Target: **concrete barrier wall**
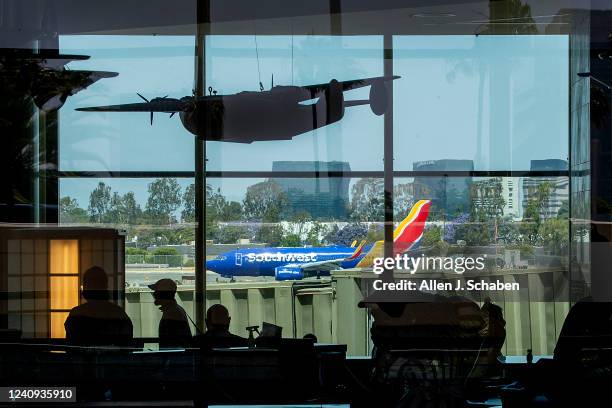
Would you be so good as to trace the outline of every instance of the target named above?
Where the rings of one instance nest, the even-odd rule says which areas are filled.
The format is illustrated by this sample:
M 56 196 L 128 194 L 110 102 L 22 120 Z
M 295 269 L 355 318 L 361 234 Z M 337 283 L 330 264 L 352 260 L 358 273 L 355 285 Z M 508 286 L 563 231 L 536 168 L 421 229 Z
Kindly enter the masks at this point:
M 356 306 L 363 297 L 361 289 L 374 274 L 354 271 L 334 272 L 332 278 L 294 282 L 254 282 L 208 283 L 206 291 L 206 307 L 219 302 L 227 307 L 231 316 L 230 329 L 233 333 L 247 337 L 246 326 L 261 325 L 265 321 L 283 327 L 283 337 L 301 337 L 309 332 L 315 334 L 322 343 L 347 344 L 349 355 L 369 355 L 372 348 L 369 331 L 371 323 L 368 311 Z M 535 355 L 552 355 L 561 327 L 570 307 L 568 283 L 565 271 L 540 271 L 494 274 L 481 278 L 493 280 L 503 277 L 504 282 L 520 282 L 521 291 L 510 296 L 503 292 L 481 292 L 471 298 L 481 304 L 485 296 L 490 296 L 494 302 L 503 308 L 507 334 L 503 352 L 508 355 L 524 355 L 527 349 L 532 349 Z M 139 337 L 156 337 L 161 313 L 153 303 L 150 290 L 129 288 L 126 294 L 126 310 L 134 324 L 135 335 Z M 194 287 L 181 286 L 178 293 L 178 301 L 193 318 L 194 314 Z

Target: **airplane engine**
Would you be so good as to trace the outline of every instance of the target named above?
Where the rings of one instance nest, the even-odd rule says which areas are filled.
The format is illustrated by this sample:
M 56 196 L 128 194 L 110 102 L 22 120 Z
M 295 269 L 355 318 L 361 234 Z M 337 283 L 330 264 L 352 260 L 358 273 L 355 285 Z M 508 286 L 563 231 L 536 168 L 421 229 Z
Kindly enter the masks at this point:
M 65 103 L 69 95 L 61 94 L 46 94 L 44 95 L 36 95 L 33 99 L 36 106 L 41 110 L 45 112 L 49 112 L 57 110 L 61 108 Z
M 388 92 L 385 83 L 381 80 L 373 83 L 370 88 L 370 92 L 369 96 L 370 102 L 370 106 L 372 111 L 375 115 L 379 116 L 385 113 L 387 109 L 388 105 Z
M 275 268 L 275 279 L 279 281 L 290 280 L 299 280 L 303 279 L 304 275 L 302 269 L 298 266 L 280 266 Z
M 325 94 L 326 101 L 327 119 L 327 124 L 334 123 L 340 120 L 344 115 L 344 95 L 342 86 L 336 79 L 331 80 L 328 88 Z

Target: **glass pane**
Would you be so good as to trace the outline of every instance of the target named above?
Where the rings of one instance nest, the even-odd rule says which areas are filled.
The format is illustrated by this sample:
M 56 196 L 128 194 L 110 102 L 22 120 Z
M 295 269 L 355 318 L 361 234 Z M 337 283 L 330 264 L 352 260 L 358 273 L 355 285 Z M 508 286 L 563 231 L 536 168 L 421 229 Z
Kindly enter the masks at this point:
M 68 99 L 61 111 L 60 132 L 60 167 L 62 171 L 77 170 L 99 171 L 118 170 L 193 170 L 194 156 L 194 137 L 184 129 L 178 115 L 170 119 L 168 114 L 161 113 L 155 114 L 151 125 L 149 112 L 77 112 L 74 108 L 143 102 L 138 93 L 150 100 L 156 97 L 180 98 L 192 95 L 194 84 L 194 36 L 175 36 L 75 35 L 60 37 L 61 53 L 91 56 L 90 60 L 70 62 L 69 67 L 76 70 L 91 70 L 117 72 L 119 76 L 102 79 Z
M 334 292 L 334 278 L 330 270 L 357 267 L 376 242 L 383 239 L 383 180 L 379 178 L 276 178 L 267 179 L 243 179 L 211 178 L 207 180 L 207 195 L 206 298 L 207 307 L 220 303 L 227 308 L 231 317 L 230 332 L 248 338 L 247 326 L 263 326 L 265 322 L 282 327 L 282 337 L 300 338 L 313 333 L 320 342 L 347 344 L 350 355 L 367 355 L 367 315 L 353 304 L 356 286 L 347 277 L 341 278 L 343 290 Z M 357 337 L 350 337 L 352 327 L 362 328 Z M 336 307 L 343 308 L 342 315 L 336 313 Z M 362 240 L 366 241 L 363 247 L 358 247 Z
M 50 310 L 68 310 L 78 305 L 79 301 L 79 276 L 72 277 L 64 276 L 52 276 L 49 281 L 50 289 Z
M 535 170 L 531 161 L 546 159 L 567 160 L 569 127 L 568 103 L 569 41 L 565 35 L 478 35 L 460 36 L 394 36 L 394 73 L 402 78 L 394 82 L 394 140 L 395 170 Z
M 134 337 L 157 337 L 161 313 L 155 303 L 149 286 L 162 279 L 171 279 L 178 287 L 176 299 L 195 320 L 193 301 L 195 284 L 194 214 L 195 194 L 192 179 L 161 178 L 153 179 L 121 179 L 65 178 L 60 183 L 60 218 L 63 225 L 83 225 L 99 228 L 119 228 L 125 232 L 125 257 L 122 265 L 125 269 L 125 309 L 133 323 Z M 91 265 L 102 266 L 107 257 L 101 255 L 101 245 L 107 245 L 100 242 L 84 249 L 84 256 Z M 109 290 L 121 294 L 123 289 L 114 287 L 109 275 Z
M 79 255 L 78 240 L 49 240 L 50 254 L 50 267 L 49 274 L 79 274 Z
M 69 313 L 67 312 L 50 312 L 50 329 L 51 327 L 50 336 L 52 338 L 65 338 L 66 334 L 65 330 L 64 323 Z
M 256 91 L 252 98 L 257 98 L 261 83 L 265 91 L 270 90 L 272 86 L 302 86 L 318 84 L 326 85 L 333 79 L 342 81 L 381 76 L 383 72 L 382 36 L 251 36 L 229 36 L 213 35 L 206 38 L 206 84 L 222 95 L 246 91 Z M 280 137 L 293 137 L 288 140 L 255 141 L 250 143 L 206 142 L 207 171 L 262 171 L 281 170 L 277 162 L 284 161 L 325 161 L 332 162 L 339 161 L 348 163 L 343 170 L 381 170 L 383 154 L 383 116 L 376 116 L 368 106 L 345 107 L 343 118 L 334 123 L 311 130 L 291 130 L 302 117 L 300 109 L 306 109 L 306 127 L 317 121 L 317 115 L 303 105 L 312 97 L 295 98 L 288 88 L 275 88 L 279 95 L 273 94 L 253 106 L 253 110 L 262 104 L 271 108 L 258 115 L 247 112 L 236 120 L 252 129 L 254 134 L 263 124 L 270 127 L 269 132 L 262 131 L 260 136 L 264 138 L 281 128 L 288 130 Z M 343 92 L 345 101 L 369 99 L 369 86 Z M 284 171 L 300 169 L 297 162 L 293 167 L 284 166 Z M 280 102 L 274 104 L 266 101 L 275 98 Z M 230 128 L 226 126 L 225 131 L 229 138 Z M 228 106 L 226 112 L 228 116 L 232 106 Z M 287 109 L 294 105 L 296 110 Z
M 503 353 L 509 355 L 523 354 L 523 350 L 532 349 L 534 354 L 552 354 L 561 328 L 560 324 L 569 310 L 570 287 L 576 292 L 574 296 L 583 297 L 587 295 L 586 286 L 589 277 L 573 275 L 570 280 L 569 223 L 569 179 L 565 177 L 500 177 L 482 178 L 460 177 L 422 177 L 395 179 L 395 215 L 398 220 L 417 199 L 431 200 L 431 206 L 423 235 L 418 247 L 411 248 L 405 256 L 425 259 L 415 273 L 400 266 L 395 277 L 414 280 L 420 285 L 423 280 L 451 283 L 452 288 L 424 287 L 423 291 L 448 296 L 463 296 L 482 304 L 488 298 L 504 312 L 506 336 Z M 489 283 L 517 284 L 520 290 L 495 289 Z

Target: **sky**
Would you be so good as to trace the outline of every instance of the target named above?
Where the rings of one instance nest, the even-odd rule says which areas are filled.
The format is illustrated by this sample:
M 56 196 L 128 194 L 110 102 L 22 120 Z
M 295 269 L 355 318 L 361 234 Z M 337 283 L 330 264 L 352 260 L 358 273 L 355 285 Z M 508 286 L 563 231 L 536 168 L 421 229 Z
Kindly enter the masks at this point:
M 475 170 L 529 170 L 530 160 L 568 157 L 568 37 L 543 36 L 403 36 L 394 38 L 394 74 L 402 77 L 394 82 L 394 166 L 396 170 L 412 170 L 415 161 L 453 158 L 473 160 Z M 62 36 L 60 43 L 62 52 L 90 55 L 90 60 L 70 63 L 69 68 L 116 71 L 118 77 L 102 80 L 68 99 L 60 114 L 60 170 L 194 170 L 194 137 L 183 128 L 178 118 L 156 113 L 153 127 L 149 123 L 148 113 L 92 113 L 74 111 L 76 107 L 139 102 L 138 92 L 148 98 L 167 95 L 178 98 L 191 94 L 194 84 L 194 38 L 173 36 Z M 311 36 L 213 36 L 207 39 L 206 83 L 222 94 L 259 89 L 259 81 L 268 89 L 273 74 L 275 84 L 300 85 L 383 75 L 383 45 L 381 36 L 320 37 Z M 352 170 L 383 170 L 383 117 L 375 116 L 367 105 L 348 108 L 344 118 L 337 123 L 300 135 L 289 141 L 257 142 L 250 144 L 207 142 L 208 170 L 270 171 L 274 160 L 337 160 L 349 162 Z M 75 197 L 83 208 L 98 180 L 64 179 L 60 184 L 61 194 Z M 248 185 L 261 180 L 208 180 L 231 199 L 241 199 Z M 142 205 L 146 200 L 146 186 L 151 180 L 111 180 L 118 192 L 134 191 Z M 346 100 L 368 98 L 368 88 L 345 93 Z M 182 180 L 185 187 L 191 180 Z

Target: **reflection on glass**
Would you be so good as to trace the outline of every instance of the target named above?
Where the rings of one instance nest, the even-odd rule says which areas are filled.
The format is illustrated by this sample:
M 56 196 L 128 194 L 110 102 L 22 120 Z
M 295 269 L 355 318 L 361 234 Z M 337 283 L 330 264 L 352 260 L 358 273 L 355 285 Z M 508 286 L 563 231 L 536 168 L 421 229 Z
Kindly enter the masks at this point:
M 530 160 L 552 158 L 565 160 L 568 156 L 569 121 L 568 116 L 569 90 L 568 86 L 569 46 L 568 36 L 548 35 L 472 35 L 468 36 L 394 36 L 394 73 L 403 79 L 394 82 L 394 136 L 395 170 L 409 170 L 422 171 L 433 166 L 422 166 L 424 160 L 436 164 L 437 170 L 443 170 L 443 158 L 465 161 L 463 170 L 530 170 Z
M 65 321 L 68 316 L 69 312 L 50 312 L 50 338 L 65 338 L 66 334 L 64 324 Z
M 193 60 L 194 36 L 84 35 L 61 35 L 60 48 L 65 54 L 82 54 L 90 56 L 89 60 L 70 62 L 69 68 L 113 71 L 119 73 L 118 77 L 99 82 L 69 99 L 62 110 L 60 125 L 60 169 L 64 171 L 149 170 L 193 170 L 194 148 L 193 136 L 184 129 L 177 115 L 171 118 L 165 114 L 155 114 L 154 126 L 150 124 L 149 113 L 90 113 L 75 111 L 78 107 L 142 102 L 137 93 L 149 99 L 166 96 L 179 98 L 191 94 L 194 86 Z
M 226 94 L 244 91 L 260 91 L 260 82 L 266 91 L 273 85 L 298 85 L 327 84 L 333 79 L 342 81 L 381 76 L 383 72 L 382 36 L 238 36 L 213 35 L 206 38 L 206 84 L 220 94 Z M 352 170 L 382 170 L 383 144 L 383 117 L 374 115 L 369 105 L 346 107 L 343 119 L 335 123 L 307 132 L 288 141 L 257 142 L 249 144 L 207 142 L 207 171 L 275 171 L 274 162 L 287 160 L 298 162 L 337 161 L 348 162 Z M 344 92 L 345 100 L 365 100 L 369 98 L 369 87 Z
M 50 265 L 49 274 L 78 274 L 79 253 L 78 244 L 78 240 L 49 240 L 50 260 Z
M 51 310 L 68 310 L 78 305 L 79 301 L 79 280 L 78 276 L 70 277 L 72 276 L 52 276 L 49 283 L 50 297 L 50 306 Z

